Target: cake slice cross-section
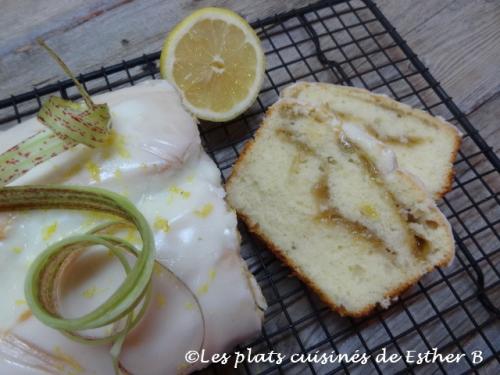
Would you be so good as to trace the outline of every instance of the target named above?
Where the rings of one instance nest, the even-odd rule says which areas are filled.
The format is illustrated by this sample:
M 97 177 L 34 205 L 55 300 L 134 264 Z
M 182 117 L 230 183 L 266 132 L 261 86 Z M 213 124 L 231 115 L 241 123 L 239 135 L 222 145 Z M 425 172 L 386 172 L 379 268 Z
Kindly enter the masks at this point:
M 317 291 L 324 301 L 341 314 L 356 317 L 367 315 L 378 305 L 386 307 L 391 300 L 436 266 L 448 264 L 454 256 L 454 244 L 449 224 L 419 180 L 398 167 L 396 157 L 392 151 L 358 125 L 336 116 L 332 112 L 296 99 L 285 98 L 280 100 L 269 109 L 253 141 L 249 142 L 240 157 L 227 184 L 228 200 L 252 232 L 262 239 L 277 256 L 290 266 L 296 275 Z

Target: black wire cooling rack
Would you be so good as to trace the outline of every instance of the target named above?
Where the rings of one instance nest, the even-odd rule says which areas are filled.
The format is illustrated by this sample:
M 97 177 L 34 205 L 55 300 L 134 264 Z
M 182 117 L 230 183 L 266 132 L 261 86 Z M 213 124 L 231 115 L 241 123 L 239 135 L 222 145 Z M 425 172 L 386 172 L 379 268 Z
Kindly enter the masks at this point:
M 389 310 L 380 311 L 365 319 L 342 318 L 328 310 L 306 286 L 290 275 L 289 269 L 282 264 L 241 226 L 243 240 L 242 253 L 258 281 L 269 304 L 261 337 L 236 349 L 255 353 L 281 352 L 289 355 L 293 353 L 366 353 L 372 355 L 367 364 L 339 363 L 317 364 L 292 364 L 289 358 L 282 363 L 247 363 L 234 370 L 213 366 L 207 371 L 213 373 L 239 372 L 255 374 L 412 373 L 487 373 L 500 374 L 500 328 L 498 304 L 500 297 L 500 248 L 499 159 L 381 12 L 371 0 L 330 0 L 254 22 L 253 26 L 261 37 L 267 60 L 266 78 L 256 104 L 240 118 L 225 124 L 200 124 L 200 131 L 206 150 L 217 164 L 224 179 L 229 175 L 232 166 L 245 142 L 253 136 L 266 108 L 276 100 L 281 89 L 296 80 L 323 81 L 364 87 L 441 116 L 457 125 L 464 134 L 462 146 L 455 165 L 456 173 L 452 190 L 439 205 L 453 225 L 457 248 L 456 258 L 452 266 L 431 272 L 406 293 Z M 91 93 L 111 90 L 147 79 L 157 78 L 159 53 L 153 53 L 79 76 Z M 0 101 L 0 124 L 7 126 L 35 113 L 46 96 L 57 93 L 66 98 L 78 98 L 73 82 L 66 80 Z M 422 353 L 435 348 L 442 354 L 455 353 L 466 355 L 457 363 L 425 363 L 420 365 L 402 360 L 392 364 L 379 363 L 374 358 L 383 351 L 403 355 L 410 350 Z M 481 350 L 483 361 L 474 364 L 470 352 Z

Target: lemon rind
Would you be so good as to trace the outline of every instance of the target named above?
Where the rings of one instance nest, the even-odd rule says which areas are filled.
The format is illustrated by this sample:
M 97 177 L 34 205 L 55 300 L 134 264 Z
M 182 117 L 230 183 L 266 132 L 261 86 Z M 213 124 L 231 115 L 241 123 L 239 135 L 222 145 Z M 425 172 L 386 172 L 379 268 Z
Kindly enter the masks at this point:
M 265 71 L 265 59 L 263 51 L 260 44 L 260 40 L 255 31 L 243 18 L 236 13 L 228 9 L 212 7 L 208 7 L 195 11 L 175 26 L 170 32 L 163 45 L 160 60 L 160 73 L 161 77 L 168 80 L 177 90 L 181 95 L 184 106 L 199 119 L 217 122 L 223 122 L 231 120 L 237 117 L 248 109 L 254 102 L 258 95 L 263 82 Z M 225 112 L 218 112 L 194 106 L 187 100 L 184 94 L 177 85 L 172 76 L 173 66 L 175 59 L 169 57 L 173 55 L 174 49 L 179 41 L 191 28 L 195 23 L 205 19 L 221 19 L 242 29 L 247 37 L 247 41 L 252 44 L 257 54 L 256 78 L 252 86 L 250 87 L 248 96 L 230 110 Z

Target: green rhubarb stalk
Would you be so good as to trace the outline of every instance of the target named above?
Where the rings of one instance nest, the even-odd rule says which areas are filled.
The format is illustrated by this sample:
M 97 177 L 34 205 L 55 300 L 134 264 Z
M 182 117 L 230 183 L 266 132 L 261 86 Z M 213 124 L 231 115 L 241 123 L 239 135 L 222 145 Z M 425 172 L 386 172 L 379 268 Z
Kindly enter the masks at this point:
M 50 159 L 79 144 L 94 148 L 104 144 L 110 133 L 111 117 L 107 104 L 94 104 L 89 95 L 61 59 L 39 38 L 38 43 L 43 46 L 75 83 L 84 100 L 80 102 L 75 102 L 57 97 L 52 97 L 43 104 L 37 114 L 38 119 L 46 128 L 11 148 L 0 155 L 0 186 L 4 186 L 20 177 L 36 166 Z

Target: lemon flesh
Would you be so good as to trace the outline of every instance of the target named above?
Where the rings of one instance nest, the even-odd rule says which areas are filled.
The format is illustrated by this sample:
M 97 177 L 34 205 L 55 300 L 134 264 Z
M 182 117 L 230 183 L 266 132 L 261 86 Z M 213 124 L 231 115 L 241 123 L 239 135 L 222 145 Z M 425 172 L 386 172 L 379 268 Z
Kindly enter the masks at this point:
M 171 31 L 163 47 L 160 62 L 161 76 L 169 80 L 181 93 L 185 105 L 197 118 L 213 121 L 227 121 L 236 117 L 252 105 L 260 89 L 264 74 L 264 56 L 258 37 L 245 20 L 235 13 L 226 9 L 216 8 L 205 8 L 197 11 L 186 18 Z

